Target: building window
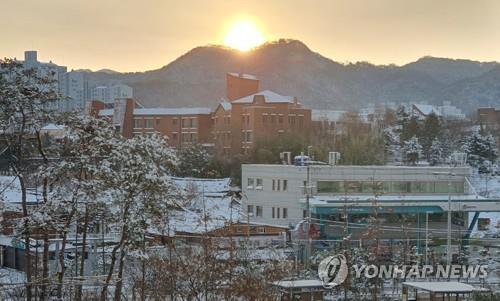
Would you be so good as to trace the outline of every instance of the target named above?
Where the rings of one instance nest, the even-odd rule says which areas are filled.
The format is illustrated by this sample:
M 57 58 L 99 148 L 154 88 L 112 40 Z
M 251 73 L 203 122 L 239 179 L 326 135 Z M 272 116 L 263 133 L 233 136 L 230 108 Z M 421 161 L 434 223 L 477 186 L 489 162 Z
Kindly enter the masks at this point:
M 277 182 L 277 191 L 280 191 L 281 187 L 280 189 L 281 184 L 281 180 L 278 179 Z
M 251 131 L 247 131 L 246 133 L 245 131 L 245 142 L 252 142 L 253 138 L 253 133 Z
M 134 119 L 134 127 L 135 129 L 140 128 L 142 128 L 142 120 L 140 119 Z
M 287 208 L 283 208 L 283 210 L 282 215 L 284 219 L 288 218 L 288 213 Z
M 248 178 L 247 181 L 247 189 L 253 189 L 254 187 L 254 179 L 252 178 Z
M 257 178 L 256 181 L 256 189 L 261 190 L 263 189 L 263 179 L 261 178 Z
M 178 140 L 178 136 L 177 133 L 172 133 L 172 139 L 173 141 L 177 141 Z
M 263 114 L 262 116 L 262 120 L 263 124 L 267 124 L 267 120 L 268 116 L 267 114 Z
M 263 211 L 263 210 L 262 206 L 256 206 L 256 216 L 258 217 L 262 217 Z
M 279 220 L 280 216 L 280 209 L 278 206 L 276 209 L 276 216 Z
M 287 180 L 283 180 L 283 191 L 287 191 Z
M 179 118 L 173 118 L 172 121 L 172 123 L 174 126 L 177 125 L 178 119 Z
M 271 116 L 271 123 L 274 124 L 276 123 L 276 115 L 274 114 L 272 115 Z
M 247 212 L 249 215 L 253 214 L 254 210 L 253 207 L 254 209 L 253 205 L 248 205 L 247 208 Z
M 265 227 L 258 227 L 258 233 L 265 233 L 266 231 L 265 232 Z
M 146 119 L 145 122 L 145 128 L 150 129 L 154 128 L 153 127 L 153 119 Z
M 307 210 L 303 210 L 303 218 L 306 218 L 307 216 Z
M 280 114 L 278 117 L 278 120 L 279 124 L 283 124 L 283 115 Z
M 275 207 L 272 207 L 272 217 L 274 220 L 275 216 Z
M 192 118 L 190 124 L 191 124 L 191 128 L 195 128 L 198 127 L 198 119 L 196 118 Z
M 275 191 L 275 179 L 273 179 L 272 182 L 272 190 Z
M 160 120 L 162 119 L 157 118 L 156 120 L 156 124 L 157 126 L 160 125 Z

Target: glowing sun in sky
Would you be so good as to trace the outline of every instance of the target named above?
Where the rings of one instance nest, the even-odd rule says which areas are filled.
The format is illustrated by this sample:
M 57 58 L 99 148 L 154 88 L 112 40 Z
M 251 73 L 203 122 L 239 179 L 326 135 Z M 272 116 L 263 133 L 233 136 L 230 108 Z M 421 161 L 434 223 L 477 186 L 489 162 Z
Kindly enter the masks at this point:
M 260 45 L 265 42 L 265 38 L 254 23 L 250 21 L 238 21 L 233 24 L 228 32 L 225 37 L 224 42 L 225 45 L 242 51 L 247 51 L 255 47 Z

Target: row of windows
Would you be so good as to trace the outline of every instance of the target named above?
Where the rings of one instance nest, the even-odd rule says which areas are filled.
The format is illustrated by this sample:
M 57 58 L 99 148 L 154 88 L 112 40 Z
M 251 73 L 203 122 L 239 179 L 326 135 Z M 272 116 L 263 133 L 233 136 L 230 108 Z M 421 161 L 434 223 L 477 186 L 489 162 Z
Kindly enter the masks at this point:
M 288 180 L 276 179 L 272 179 L 272 191 L 287 191 L 288 189 Z M 251 189 L 262 190 L 263 188 L 263 179 L 261 178 L 247 178 L 247 189 Z
M 222 116 L 224 117 L 220 117 L 222 119 L 223 123 L 223 124 L 228 125 L 230 124 L 231 117 L 229 116 Z M 219 117 L 215 117 L 214 118 L 214 124 L 217 125 L 218 123 Z
M 141 128 L 152 129 L 152 127 L 153 129 L 155 122 L 157 126 L 159 125 L 161 121 L 160 120 L 162 119 L 151 119 L 153 118 L 145 119 L 136 119 L 138 118 L 134 119 L 134 128 L 137 129 Z
M 182 118 L 182 128 L 194 128 L 198 127 L 198 119 L 195 117 L 191 117 L 193 118 Z
M 197 134 L 195 133 L 182 133 L 181 136 L 182 142 L 191 142 L 196 143 L 198 140 Z
M 262 217 L 263 215 L 263 208 L 264 207 L 256 205 L 258 206 L 255 206 L 255 216 L 258 217 Z M 251 217 L 254 213 L 254 206 L 252 205 L 248 205 L 247 208 L 247 212 Z
M 285 219 L 288 218 L 288 212 L 287 208 L 272 207 L 272 217 L 273 219 L 276 218 L 278 219 L 281 218 Z M 280 212 L 282 213 L 280 217 Z
M 288 187 L 288 181 L 286 180 L 277 179 L 273 179 L 272 182 L 272 190 L 275 191 L 287 191 Z
M 247 181 L 247 189 L 253 189 L 262 190 L 263 188 L 263 179 L 261 178 L 253 179 L 255 178 L 248 178 Z
M 287 208 L 273 207 L 271 209 L 271 215 L 274 220 L 274 218 L 278 219 L 282 218 L 284 219 L 288 218 L 288 210 Z M 255 207 L 255 216 L 258 217 L 262 217 L 263 215 L 263 207 L 258 205 L 256 206 Z M 254 213 L 254 205 L 248 205 L 247 208 L 247 212 L 251 217 Z
M 134 118 L 134 128 L 153 128 L 154 124 L 156 124 L 156 126 L 160 125 L 161 121 L 160 117 L 155 119 L 151 118 L 142 119 L 140 118 Z M 182 118 L 182 128 L 194 128 L 198 127 L 198 119 L 195 117 L 191 117 L 189 118 Z M 172 125 L 176 126 L 178 123 L 178 118 L 173 118 L 172 121 Z
M 430 182 L 395 181 L 378 181 L 374 182 L 366 181 L 317 181 L 317 189 L 318 193 L 464 193 L 465 188 L 463 182 L 453 182 L 449 183 L 448 181 Z

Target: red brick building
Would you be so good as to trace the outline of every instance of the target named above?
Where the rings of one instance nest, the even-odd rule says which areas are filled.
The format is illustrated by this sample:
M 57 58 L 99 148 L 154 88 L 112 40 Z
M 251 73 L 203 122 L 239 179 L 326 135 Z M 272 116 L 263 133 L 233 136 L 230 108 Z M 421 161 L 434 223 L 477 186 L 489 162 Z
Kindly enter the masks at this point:
M 285 133 L 307 134 L 311 126 L 311 110 L 303 107 L 295 97 L 285 96 L 269 90 L 259 91 L 259 80 L 252 75 L 229 73 L 226 76 L 226 93 L 228 101 L 221 102 L 216 109 L 213 116 L 213 131 L 215 147 L 219 154 L 247 154 L 254 146 L 256 141 L 262 138 L 278 136 Z
M 87 111 L 95 116 L 111 119 L 115 127 L 121 132 L 124 137 L 130 138 L 136 135 L 142 135 L 157 132 L 167 137 L 169 144 L 173 147 L 182 147 L 182 145 L 193 143 L 198 143 L 209 145 L 213 144 L 211 131 L 212 125 L 212 114 L 210 108 L 140 108 L 133 99 L 116 99 L 113 109 L 105 109 L 103 103 L 99 101 L 92 101 L 87 109 Z
M 91 101 L 87 108 L 87 113 L 104 118 L 110 118 L 117 130 L 121 132 L 123 136 L 129 138 L 139 134 L 158 132 L 167 137 L 170 145 L 176 147 L 191 143 L 199 143 L 211 146 L 215 145 L 218 154 L 226 155 L 243 154 L 249 153 L 259 139 L 279 136 L 285 133 L 307 134 L 311 127 L 311 110 L 303 107 L 295 97 L 285 96 L 269 90 L 259 91 L 259 81 L 254 75 L 229 73 L 226 76 L 226 93 L 228 101 L 224 101 L 217 106 L 213 114 L 209 108 L 143 108 L 132 99 L 116 99 L 113 109 L 107 109 L 101 101 Z
M 480 124 L 490 129 L 496 129 L 500 128 L 500 110 L 496 110 L 495 108 L 479 108 L 478 111 L 478 120 Z

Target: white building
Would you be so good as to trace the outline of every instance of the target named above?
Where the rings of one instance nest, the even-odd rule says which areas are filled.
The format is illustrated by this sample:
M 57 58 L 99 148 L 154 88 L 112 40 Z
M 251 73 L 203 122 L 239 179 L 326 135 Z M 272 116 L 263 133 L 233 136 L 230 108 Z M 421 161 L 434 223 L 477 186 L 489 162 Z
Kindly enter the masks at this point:
M 51 61 L 47 62 L 42 62 L 38 61 L 37 51 L 25 51 L 24 56 L 24 60 L 23 65 L 25 69 L 32 69 L 36 70 L 38 75 L 42 77 L 51 76 L 54 81 L 54 87 L 58 92 L 62 94 L 64 89 L 63 86 L 63 78 L 67 70 L 67 66 L 61 66 L 57 65 Z M 65 105 L 64 100 L 60 100 L 53 109 L 63 110 Z
M 68 99 L 66 99 L 64 111 L 70 111 L 81 110 L 85 108 L 85 104 L 89 98 L 89 92 L 87 75 L 85 72 L 75 71 L 71 71 L 64 74 L 63 79 L 63 89 L 62 94 Z
M 349 214 L 349 223 L 356 223 L 360 215 L 368 215 L 379 209 L 379 214 L 392 215 L 386 220 L 394 220 L 398 214 L 410 214 L 417 216 L 431 212 L 436 223 L 443 223 L 443 213 L 448 211 L 448 197 L 453 201 L 454 225 L 462 230 L 468 227 L 468 212 L 500 211 L 500 202 L 482 198 L 475 193 L 468 181 L 471 171 L 469 167 L 421 167 L 399 166 L 355 166 L 313 165 L 309 166 L 310 185 L 307 185 L 307 167 L 290 165 L 245 164 L 242 167 L 242 185 L 244 209 L 248 212 L 253 222 L 287 225 L 294 226 L 306 217 L 306 200 L 305 187 L 312 187 L 309 200 L 312 216 L 318 220 L 340 220 Z M 374 201 L 379 203 L 374 206 Z
M 90 100 L 97 100 L 101 101 L 105 103 L 114 103 L 115 99 L 126 98 L 133 98 L 133 90 L 130 86 L 123 84 L 118 83 L 110 85 L 102 85 L 91 88 L 90 93 Z

